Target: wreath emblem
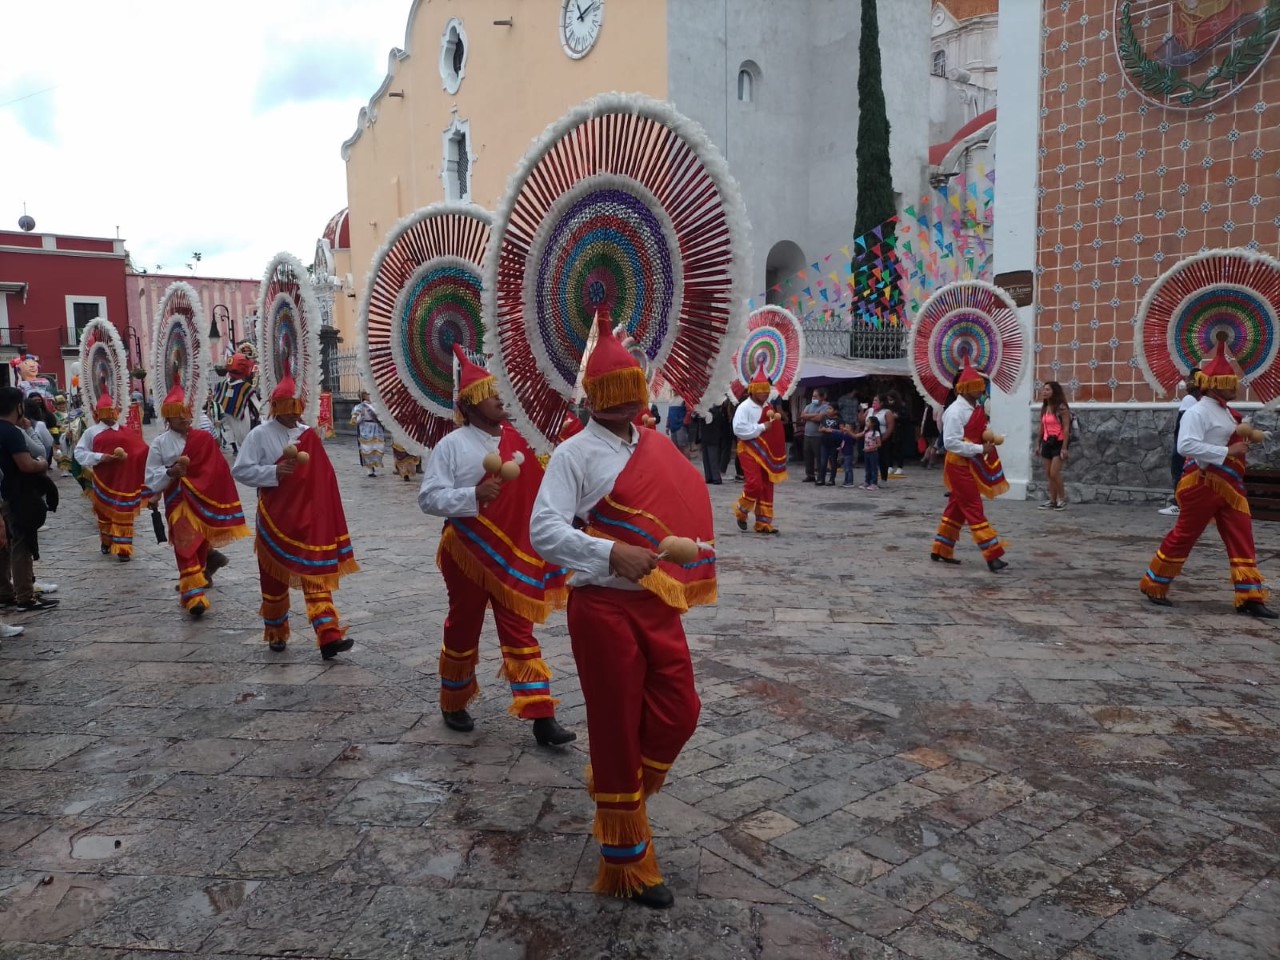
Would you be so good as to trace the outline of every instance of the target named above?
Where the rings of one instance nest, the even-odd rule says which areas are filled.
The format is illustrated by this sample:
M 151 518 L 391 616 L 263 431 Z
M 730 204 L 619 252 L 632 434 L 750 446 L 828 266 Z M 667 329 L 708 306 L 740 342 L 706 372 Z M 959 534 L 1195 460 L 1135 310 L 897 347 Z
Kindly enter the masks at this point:
M 1237 93 L 1271 55 L 1280 34 L 1280 0 L 1172 0 L 1158 12 L 1149 10 L 1135 21 L 1131 0 L 1124 0 L 1117 9 L 1115 37 L 1117 55 L 1132 86 L 1142 97 L 1158 105 L 1178 109 L 1206 108 Z

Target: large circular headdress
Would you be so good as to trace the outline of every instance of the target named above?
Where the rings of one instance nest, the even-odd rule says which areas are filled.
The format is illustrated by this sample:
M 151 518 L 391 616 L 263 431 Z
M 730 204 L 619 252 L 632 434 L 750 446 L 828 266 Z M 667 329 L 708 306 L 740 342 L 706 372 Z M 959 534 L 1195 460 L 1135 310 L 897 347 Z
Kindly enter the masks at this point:
M 922 307 L 911 330 L 911 355 L 913 381 L 923 397 L 938 408 L 944 403 L 966 356 L 974 369 L 990 379 L 1004 392 L 1011 393 L 1021 380 L 1025 368 L 1024 339 L 1015 304 L 1003 290 L 984 281 L 966 280 L 947 284 L 935 291 Z
M 596 309 L 601 307 L 644 349 L 651 377 L 658 374 L 692 406 L 725 391 L 732 380 L 731 353 L 739 341 L 749 250 L 746 211 L 724 161 L 701 128 L 666 104 L 641 95 L 607 94 L 580 105 L 546 131 L 521 161 L 497 214 L 485 262 L 484 313 L 497 357 L 495 374 L 514 400 L 513 417 L 534 446 L 551 447 L 573 394 Z
M 208 361 L 204 346 L 208 328 L 198 295 L 191 285 L 183 281 L 176 281 L 167 288 L 158 308 L 153 328 L 152 389 L 158 405 L 176 382 L 182 386 L 186 401 L 197 418 L 204 409 L 211 386 Z
M 259 391 L 267 402 L 287 368 L 304 400 L 303 421 L 315 424 L 319 408 L 320 378 L 320 308 L 305 268 L 297 258 L 287 253 L 279 253 L 270 262 L 260 287 L 258 306 Z
M 114 325 L 103 319 L 97 318 L 90 321 L 81 334 L 80 347 L 80 391 L 84 410 L 93 410 L 101 393 L 107 392 L 119 412 L 129 409 L 129 379 L 127 355 L 124 345 Z
M 1225 339 L 1226 347 L 1242 369 L 1242 385 L 1248 387 L 1254 399 L 1268 403 L 1280 397 L 1280 373 L 1275 364 L 1280 337 L 1280 262 L 1264 254 L 1245 249 L 1210 250 L 1181 261 L 1159 277 L 1148 290 L 1140 306 L 1135 325 L 1135 351 L 1144 376 L 1161 396 L 1170 393 L 1191 368 L 1212 357 L 1219 341 Z
M 491 214 L 476 206 L 464 203 L 440 203 L 418 210 L 395 226 L 374 257 L 359 315 L 358 351 L 362 380 L 378 407 L 389 415 L 391 432 L 406 449 L 421 455 L 454 428 L 453 411 L 454 373 L 453 344 L 458 343 L 471 355 L 482 355 L 486 346 L 481 309 L 482 263 L 490 235 Z
M 805 352 L 805 337 L 799 322 L 791 312 L 780 306 L 768 305 L 753 311 L 747 320 L 747 335 L 733 357 L 735 375 L 732 387 L 736 395 L 742 396 L 762 363 L 766 374 L 781 398 L 789 398 L 796 387 Z

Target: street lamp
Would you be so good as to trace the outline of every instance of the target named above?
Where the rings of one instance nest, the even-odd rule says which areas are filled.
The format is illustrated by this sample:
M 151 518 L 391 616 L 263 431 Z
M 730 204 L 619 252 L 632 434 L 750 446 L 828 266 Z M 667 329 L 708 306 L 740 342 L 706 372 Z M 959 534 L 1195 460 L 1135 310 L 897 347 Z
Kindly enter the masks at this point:
M 229 310 L 224 304 L 217 304 L 212 308 L 209 336 L 211 347 L 212 358 L 215 364 L 219 362 L 218 347 L 221 336 L 220 329 L 220 323 L 225 323 L 229 338 L 231 324 Z

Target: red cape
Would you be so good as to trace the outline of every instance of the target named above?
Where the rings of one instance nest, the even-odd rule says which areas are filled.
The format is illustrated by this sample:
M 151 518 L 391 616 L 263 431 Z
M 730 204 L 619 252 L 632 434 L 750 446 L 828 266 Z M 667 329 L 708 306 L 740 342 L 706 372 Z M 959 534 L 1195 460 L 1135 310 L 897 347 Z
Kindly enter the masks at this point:
M 520 476 L 511 481 L 504 481 L 500 494 L 494 501 L 483 505 L 477 517 L 449 518 L 438 549 L 447 552 L 471 580 L 488 591 L 514 612 L 534 622 L 544 623 L 551 610 L 565 606 L 567 570 L 550 568 L 535 552 L 528 535 L 532 508 L 544 475 L 543 466 L 520 434 L 508 424 L 504 424 L 498 450 L 503 462 L 513 460 L 517 451 L 523 455 Z
M 280 580 L 293 586 L 322 590 L 337 590 L 339 579 L 360 569 L 354 558 L 335 473 L 322 441 L 313 428 L 308 428 L 301 435 L 296 445 L 299 451 L 309 454 L 309 463 L 299 464 L 293 475 L 283 478 L 277 487 L 263 487 L 259 493 L 255 550 L 261 564 Z
M 982 496 L 992 500 L 1006 492 L 1009 488 L 998 453 L 993 453 L 989 456 L 983 454 L 970 458 L 964 458 L 948 452 L 946 462 L 962 467 L 967 466 L 971 472 Z M 963 436 L 966 441 L 977 444 L 984 444 L 983 435 L 989 424 L 984 405 L 976 405 L 973 413 L 966 424 Z M 951 487 L 944 470 L 944 483 L 949 491 Z
M 657 551 L 665 536 L 683 536 L 714 545 L 714 524 L 711 506 L 701 474 L 667 437 L 650 430 L 639 432 L 637 449 L 617 478 L 611 491 L 588 513 L 588 534 Z M 695 605 L 715 603 L 717 596 L 716 563 L 714 549 L 702 548 L 694 561 L 683 565 L 660 559 L 658 568 L 643 579 L 641 585 L 670 606 L 683 612 Z
M 249 535 L 237 489 L 228 465 L 217 443 L 211 435 L 203 430 L 193 428 L 188 431 L 183 453 L 188 459 L 187 474 L 164 491 L 164 500 L 170 527 L 170 541 L 185 549 L 201 537 L 216 547 Z
M 747 456 L 759 464 L 765 472 L 771 482 L 778 483 L 787 480 L 787 450 L 785 438 L 785 430 L 781 418 L 768 422 L 768 413 L 772 409 L 768 404 L 762 408 L 760 422 L 770 424 L 759 437 L 752 440 L 739 440 L 738 449 L 739 456 Z
M 144 480 L 146 461 L 149 449 L 141 436 L 126 429 L 101 431 L 94 439 L 91 445 L 94 453 L 109 454 L 121 447 L 127 455 L 124 461 L 104 460 L 89 472 L 89 485 L 85 491 L 98 511 L 115 524 L 130 524 L 142 508 L 146 495 Z

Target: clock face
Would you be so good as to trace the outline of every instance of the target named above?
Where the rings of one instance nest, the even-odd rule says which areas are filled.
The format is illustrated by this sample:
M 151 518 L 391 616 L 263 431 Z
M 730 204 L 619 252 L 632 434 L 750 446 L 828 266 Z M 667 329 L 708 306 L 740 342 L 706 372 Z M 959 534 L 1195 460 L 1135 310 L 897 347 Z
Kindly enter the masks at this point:
M 602 23 L 604 0 L 563 0 L 560 18 L 560 33 L 563 51 L 572 59 L 580 59 L 588 54 L 598 39 Z

